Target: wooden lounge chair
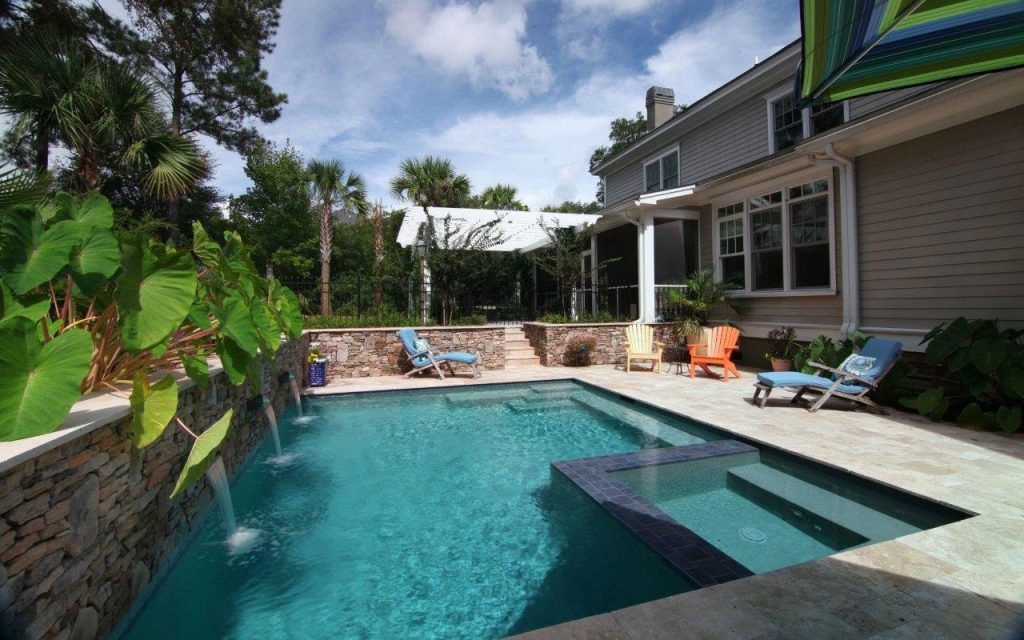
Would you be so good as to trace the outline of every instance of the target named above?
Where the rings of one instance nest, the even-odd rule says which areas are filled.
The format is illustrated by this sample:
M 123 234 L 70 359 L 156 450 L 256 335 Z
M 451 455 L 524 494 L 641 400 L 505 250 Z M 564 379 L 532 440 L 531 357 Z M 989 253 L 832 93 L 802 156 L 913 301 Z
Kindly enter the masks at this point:
M 626 331 L 628 343 L 626 368 L 627 372 L 631 371 L 632 360 L 647 360 L 652 361 L 652 370 L 658 373 L 661 372 L 662 353 L 664 344 L 653 340 L 653 327 L 637 323 L 633 323 L 628 326 Z
M 731 360 L 732 353 L 738 349 L 739 330 L 735 327 L 725 326 L 720 326 L 712 329 L 708 334 L 708 342 L 688 345 L 690 358 L 689 373 L 691 378 L 696 378 L 696 368 L 700 367 L 708 375 L 715 378 L 720 377 L 709 369 L 710 365 L 720 366 L 724 369 L 721 378 L 723 382 L 727 382 L 730 374 L 737 378 L 741 376 Z M 707 347 L 705 355 L 697 354 L 701 347 Z
M 791 402 L 796 403 L 808 392 L 821 394 L 819 398 L 806 408 L 813 413 L 820 408 L 832 397 L 838 397 L 869 408 L 881 414 L 888 413 L 866 396 L 869 392 L 875 389 L 899 358 L 902 350 L 902 343 L 891 339 L 869 338 L 860 353 L 852 355 L 836 369 L 816 362 L 807 363 L 818 371 L 813 374 L 798 372 L 767 372 L 758 374 L 753 398 L 754 404 L 763 408 L 772 390 L 776 388 L 784 388 L 797 391 Z
M 479 368 L 479 355 L 457 351 L 438 354 L 434 354 L 425 340 L 420 340 L 415 330 L 410 328 L 405 328 L 396 332 L 404 348 L 413 368 L 404 375 L 407 377 L 425 370 L 434 369 L 443 381 L 445 376 L 442 366 L 447 369 L 450 374 L 454 376 L 453 362 L 470 365 L 473 369 L 473 378 L 479 378 L 481 374 Z

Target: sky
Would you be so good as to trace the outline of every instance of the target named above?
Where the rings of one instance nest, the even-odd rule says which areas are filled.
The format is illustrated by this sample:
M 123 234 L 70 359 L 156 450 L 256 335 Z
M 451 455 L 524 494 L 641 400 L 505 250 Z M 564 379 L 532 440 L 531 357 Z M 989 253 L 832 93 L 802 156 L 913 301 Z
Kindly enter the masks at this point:
M 273 89 L 289 94 L 279 120 L 259 127 L 263 135 L 281 145 L 289 141 L 307 158 L 336 158 L 365 177 L 370 198 L 394 205 L 387 186 L 404 158 L 433 154 L 450 158 L 459 172 L 467 174 L 475 192 L 498 182 L 515 184 L 522 200 L 533 209 L 567 200 L 593 200 L 597 180 L 587 172 L 590 153 L 606 142 L 611 119 L 644 111 L 645 90 L 653 84 L 674 88 L 677 103 L 691 103 L 799 37 L 798 0 L 330 0 L 284 0 L 275 51 L 264 60 Z M 243 193 L 249 185 L 242 158 L 203 139 L 215 163 L 214 184 L 227 195 Z M 116 0 L 102 3 L 115 14 L 123 14 Z

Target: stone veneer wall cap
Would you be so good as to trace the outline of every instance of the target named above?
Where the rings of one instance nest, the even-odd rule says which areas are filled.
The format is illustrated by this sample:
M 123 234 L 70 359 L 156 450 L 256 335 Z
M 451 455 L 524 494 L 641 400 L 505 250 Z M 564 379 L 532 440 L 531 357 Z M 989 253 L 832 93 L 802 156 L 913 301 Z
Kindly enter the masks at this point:
M 0 473 L 64 444 L 129 415 L 130 407 L 128 397 L 119 395 L 125 392 L 113 392 L 91 393 L 86 395 L 72 406 L 70 413 L 58 429 L 50 433 L 13 441 L 0 442 Z M 166 371 L 153 373 L 149 378 L 156 380 L 169 373 L 177 379 L 179 386 L 179 393 L 196 385 L 183 371 Z M 224 370 L 218 358 L 209 357 L 211 379 Z

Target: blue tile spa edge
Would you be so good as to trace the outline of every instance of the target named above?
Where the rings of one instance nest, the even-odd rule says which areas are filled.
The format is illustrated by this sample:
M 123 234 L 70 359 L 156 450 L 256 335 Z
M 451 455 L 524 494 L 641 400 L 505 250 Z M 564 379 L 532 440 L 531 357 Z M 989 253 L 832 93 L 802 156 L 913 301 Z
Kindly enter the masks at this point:
M 674 569 L 700 588 L 710 586 L 753 575 L 751 571 L 678 522 L 621 482 L 613 478 L 609 473 L 644 467 L 746 453 L 757 453 L 757 448 L 736 440 L 722 440 L 702 444 L 645 450 L 629 453 L 554 462 L 552 467 L 573 483 L 658 554 Z

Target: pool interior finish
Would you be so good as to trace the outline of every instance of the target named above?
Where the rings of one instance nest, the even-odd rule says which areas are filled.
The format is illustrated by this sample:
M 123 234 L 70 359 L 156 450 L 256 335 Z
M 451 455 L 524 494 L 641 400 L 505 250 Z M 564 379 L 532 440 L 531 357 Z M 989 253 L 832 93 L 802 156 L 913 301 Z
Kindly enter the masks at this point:
M 965 514 L 885 489 L 854 482 L 835 472 L 829 473 L 809 463 L 800 462 L 767 450 L 674 463 L 646 466 L 609 474 L 616 480 L 756 574 L 830 555 L 839 551 L 891 539 L 962 519 Z
M 280 421 L 282 446 L 295 460 L 285 467 L 268 463 L 275 455 L 269 438 L 231 485 L 238 524 L 260 531 L 255 547 L 232 556 L 224 543 L 224 527 L 215 509 L 207 513 L 195 538 L 151 590 L 141 610 L 119 630 L 123 638 L 496 638 L 691 590 L 694 586 L 575 487 L 551 472 L 552 461 L 699 443 L 723 438 L 723 434 L 573 382 L 556 382 L 309 398 L 304 411 L 320 418 L 304 426 L 294 425 L 291 410 Z

